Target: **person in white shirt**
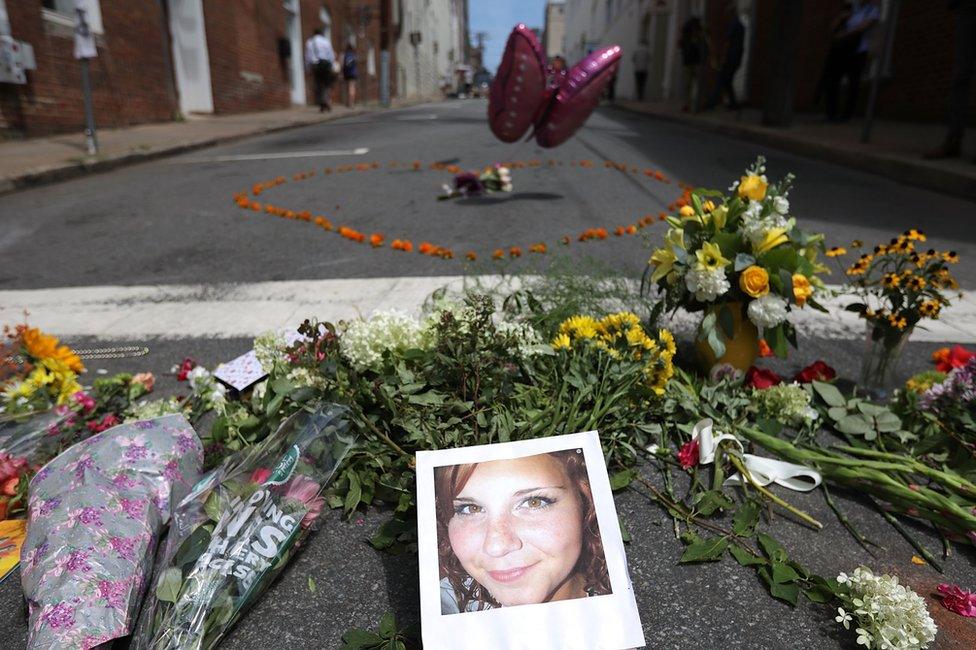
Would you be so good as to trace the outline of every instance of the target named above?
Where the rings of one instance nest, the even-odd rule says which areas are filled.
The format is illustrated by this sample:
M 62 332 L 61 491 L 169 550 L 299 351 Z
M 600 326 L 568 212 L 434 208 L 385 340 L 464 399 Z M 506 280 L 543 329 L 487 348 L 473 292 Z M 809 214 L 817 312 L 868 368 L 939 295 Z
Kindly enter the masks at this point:
M 324 36 L 322 28 L 318 28 L 306 42 L 305 47 L 305 56 L 306 66 L 313 76 L 315 89 L 315 98 L 320 107 L 320 113 L 331 109 L 331 87 L 335 79 L 334 62 L 336 58 L 333 47 L 329 39 Z

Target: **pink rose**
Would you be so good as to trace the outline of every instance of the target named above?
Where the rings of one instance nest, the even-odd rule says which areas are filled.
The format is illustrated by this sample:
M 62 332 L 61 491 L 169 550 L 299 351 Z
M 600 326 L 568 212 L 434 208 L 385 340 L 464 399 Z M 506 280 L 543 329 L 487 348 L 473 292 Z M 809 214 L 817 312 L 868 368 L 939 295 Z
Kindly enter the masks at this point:
M 131 380 L 131 384 L 141 384 L 147 393 L 153 391 L 155 380 L 153 373 L 149 372 L 145 372 L 143 373 L 139 373 L 133 376 Z
M 317 482 L 303 475 L 299 475 L 294 477 L 289 484 L 284 496 L 302 503 L 307 507 L 308 511 L 301 522 L 302 527 L 307 528 L 316 520 L 321 513 L 325 502 L 323 497 L 319 496 L 320 486 Z

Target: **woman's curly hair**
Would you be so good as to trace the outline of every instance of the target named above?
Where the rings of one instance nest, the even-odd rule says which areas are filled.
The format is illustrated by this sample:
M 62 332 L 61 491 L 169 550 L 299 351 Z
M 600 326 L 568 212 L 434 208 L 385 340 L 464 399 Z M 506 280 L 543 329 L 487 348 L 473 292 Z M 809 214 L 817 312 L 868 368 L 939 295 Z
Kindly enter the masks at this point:
M 501 606 L 491 595 L 487 589 L 471 577 L 463 567 L 452 549 L 449 537 L 448 526 L 455 513 L 453 501 L 463 489 L 479 464 L 471 463 L 435 468 L 435 493 L 440 579 L 447 578 L 453 589 L 458 601 L 460 611 L 465 612 L 470 604 L 476 603 L 478 610 Z M 573 449 L 547 453 L 563 466 L 577 492 L 580 510 L 582 535 L 581 552 L 572 573 L 582 576 L 587 596 L 604 595 L 612 593 L 595 507 L 585 463 L 581 450 Z

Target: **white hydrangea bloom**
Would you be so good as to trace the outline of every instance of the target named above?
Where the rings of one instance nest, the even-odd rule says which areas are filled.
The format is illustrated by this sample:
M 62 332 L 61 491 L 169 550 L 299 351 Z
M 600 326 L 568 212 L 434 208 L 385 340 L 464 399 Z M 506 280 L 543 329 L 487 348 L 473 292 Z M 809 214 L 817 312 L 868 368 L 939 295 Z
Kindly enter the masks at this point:
M 748 317 L 757 327 L 764 328 L 771 328 L 780 324 L 786 320 L 787 314 L 787 304 L 786 300 L 774 294 L 770 293 L 750 302 L 747 311 Z
M 713 302 L 717 297 L 726 293 L 731 288 L 723 268 L 710 269 L 696 266 L 690 269 L 685 276 L 685 280 L 688 290 L 695 294 L 696 299 L 701 302 Z
M 858 644 L 874 649 L 920 650 L 929 646 L 935 639 L 937 628 L 927 609 L 924 599 L 911 589 L 899 584 L 898 577 L 887 575 L 876 575 L 865 567 L 858 567 L 850 577 L 842 573 L 838 578 L 838 582 L 849 585 L 851 612 L 839 607 L 835 620 L 848 629 L 853 617 Z
M 544 343 L 543 339 L 536 329 L 526 323 L 517 323 L 503 320 L 496 325 L 496 329 L 499 334 L 515 338 L 518 343 L 519 351 L 522 356 L 531 356 L 540 352 L 537 347 Z
M 284 352 L 287 346 L 287 342 L 283 334 L 273 331 L 268 331 L 255 338 L 253 344 L 255 355 L 264 372 L 271 373 L 275 362 L 286 362 L 287 358 Z
M 327 386 L 326 381 L 322 376 L 315 373 L 304 367 L 296 367 L 289 372 L 285 378 L 300 387 L 309 387 L 319 389 L 323 389 Z M 266 391 L 262 389 L 262 395 Z
M 215 379 L 211 372 L 202 366 L 196 366 L 187 375 L 187 379 L 194 394 L 201 399 L 206 408 L 214 410 L 219 413 L 224 413 L 226 406 L 226 387 Z
M 377 369 L 382 361 L 383 353 L 387 351 L 400 351 L 413 348 L 427 349 L 430 339 L 427 328 L 416 319 L 400 311 L 392 310 L 376 312 L 367 320 L 356 320 L 348 324 L 340 339 L 340 351 L 358 370 Z

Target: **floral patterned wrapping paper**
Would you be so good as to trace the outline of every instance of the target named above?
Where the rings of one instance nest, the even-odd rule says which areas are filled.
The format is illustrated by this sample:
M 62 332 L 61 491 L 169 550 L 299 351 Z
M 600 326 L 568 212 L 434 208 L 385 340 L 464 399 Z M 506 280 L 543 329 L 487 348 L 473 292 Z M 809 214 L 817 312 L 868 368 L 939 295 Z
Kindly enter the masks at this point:
M 21 554 L 22 587 L 29 606 L 28 648 L 90 648 L 129 633 L 148 580 L 158 537 L 169 518 L 171 502 L 178 502 L 199 479 L 203 455 L 198 435 L 182 415 L 169 416 L 119 425 L 74 445 L 41 469 L 31 482 L 27 536 Z

